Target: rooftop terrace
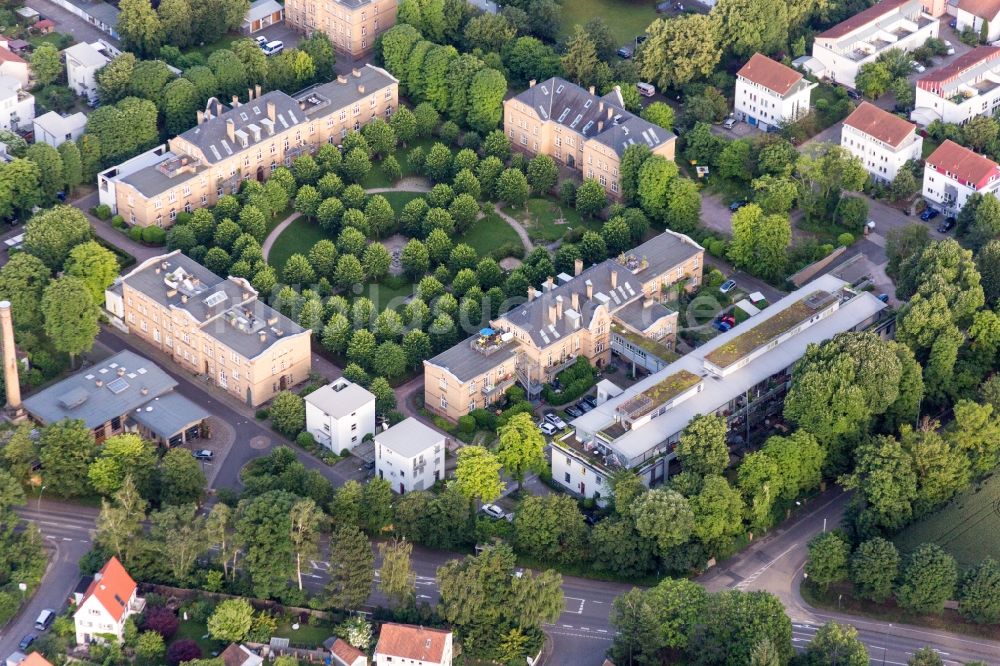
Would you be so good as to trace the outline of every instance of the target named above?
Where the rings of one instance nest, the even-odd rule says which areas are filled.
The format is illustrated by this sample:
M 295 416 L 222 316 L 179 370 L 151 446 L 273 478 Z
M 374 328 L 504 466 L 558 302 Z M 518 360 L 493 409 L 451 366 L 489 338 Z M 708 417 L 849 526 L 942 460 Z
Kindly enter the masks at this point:
M 618 411 L 632 419 L 636 419 L 650 412 L 701 382 L 701 377 L 687 370 L 682 369 L 667 376 L 657 383 L 631 398 L 619 406 Z

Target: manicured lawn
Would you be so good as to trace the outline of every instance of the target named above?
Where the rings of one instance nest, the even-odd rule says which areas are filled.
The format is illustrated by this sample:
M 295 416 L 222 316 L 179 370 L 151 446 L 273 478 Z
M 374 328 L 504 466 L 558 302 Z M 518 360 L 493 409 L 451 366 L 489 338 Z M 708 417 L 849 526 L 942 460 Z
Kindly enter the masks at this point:
M 372 300 L 376 308 L 376 312 L 380 312 L 390 306 L 397 310 L 402 304 L 403 300 L 412 295 L 414 286 L 405 277 L 399 276 L 397 277 L 388 277 L 380 283 L 372 283 L 364 286 L 364 290 L 357 296 L 364 296 Z
M 902 553 L 910 552 L 923 543 L 934 542 L 955 557 L 960 568 L 968 568 L 988 556 L 995 556 L 1000 550 L 1000 474 L 995 474 L 958 496 L 943 508 L 908 527 L 896 536 L 894 541 Z
M 588 229 L 597 230 L 601 227 L 598 220 L 583 220 L 573 207 L 565 206 L 553 199 L 543 198 L 533 198 L 528 201 L 526 208 L 508 208 L 504 211 L 522 222 L 532 240 L 550 242 L 562 238 L 568 231 L 582 227 Z
M 404 147 L 399 145 L 396 150 L 395 156 L 400 166 L 402 178 L 424 175 L 410 166 L 407 159 L 409 152 L 416 147 L 422 148 L 425 156 L 436 142 L 440 142 L 450 149 L 453 155 L 457 152 L 457 148 L 442 141 L 437 137 L 430 137 L 416 140 Z M 381 161 L 373 163 L 372 169 L 361 184 L 367 189 L 390 187 L 395 184 L 386 178 L 381 169 Z
M 288 638 L 292 647 L 300 647 L 308 649 L 312 649 L 321 648 L 324 640 L 332 635 L 331 629 L 324 625 L 314 626 L 304 623 L 299 624 L 299 628 L 296 630 L 292 629 L 291 624 L 282 622 L 278 624 L 275 633 L 276 637 Z
M 396 192 L 388 192 L 380 193 L 380 195 L 386 198 L 392 207 L 398 217 L 404 206 L 412 200 L 424 196 L 423 192 L 413 192 L 400 191 Z
M 277 238 L 268 255 L 268 261 L 279 273 L 287 260 L 291 255 L 297 253 L 306 254 L 318 240 L 330 237 L 316 223 L 307 221 L 304 217 L 299 217 L 288 226 Z
M 68 41 L 69 45 L 75 41 L 72 36 L 57 32 L 53 32 L 45 35 L 32 35 L 28 37 L 26 41 L 36 48 L 44 43 L 49 43 L 61 50 L 66 47 L 63 45 Z
M 213 653 L 218 653 L 225 649 L 226 644 L 220 641 L 217 641 L 207 636 L 207 628 L 205 623 L 182 619 L 179 625 L 178 630 L 171 642 L 182 639 L 190 639 L 195 641 L 201 649 L 205 658 L 210 658 Z
M 573 0 L 562 4 L 562 17 L 560 29 L 561 36 L 571 35 L 575 25 L 584 25 L 593 18 L 599 16 L 604 18 L 619 45 L 634 44 L 635 37 L 644 33 L 649 24 L 657 18 L 653 0 Z
M 498 247 L 511 243 L 520 244 L 520 239 L 515 230 L 495 213 L 491 212 L 473 224 L 460 240 L 476 249 L 480 256 L 487 256 Z
M 217 41 L 197 47 L 193 47 L 185 51 L 185 53 L 201 53 L 207 59 L 213 52 L 217 50 L 230 48 L 232 43 L 244 37 L 243 35 L 237 34 L 225 34 Z
M 940 144 L 932 139 L 928 136 L 923 137 L 922 150 L 922 158 L 926 159 L 935 150 L 939 147 Z

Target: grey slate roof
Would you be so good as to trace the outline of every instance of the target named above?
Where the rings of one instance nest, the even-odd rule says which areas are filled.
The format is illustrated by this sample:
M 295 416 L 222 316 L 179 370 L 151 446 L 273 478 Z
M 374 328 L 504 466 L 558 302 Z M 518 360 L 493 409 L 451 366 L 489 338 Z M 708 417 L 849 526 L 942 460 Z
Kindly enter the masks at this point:
M 687 236 L 667 231 L 628 251 L 625 255 L 646 262 L 646 267 L 640 270 L 636 274 L 640 280 L 645 280 L 647 275 L 651 276 L 663 273 L 675 266 L 688 260 L 702 252 L 703 248 Z
M 672 314 L 673 310 L 655 301 L 648 304 L 646 299 L 637 299 L 614 312 L 614 317 L 637 331 L 644 331 L 657 321 Z
M 178 251 L 149 260 L 121 278 L 124 283 L 162 305 L 187 311 L 200 324 L 201 329 L 221 343 L 247 358 L 254 358 L 269 348 L 277 338 L 306 332 L 303 328 L 266 304 L 261 302 L 249 284 L 235 278 L 223 279 Z M 172 289 L 166 282 L 168 276 L 184 278 L 180 286 L 172 296 L 168 294 Z M 265 332 L 265 341 L 260 339 L 260 332 Z
M 600 98 L 579 86 L 559 77 L 553 77 L 528 88 L 513 98 L 527 106 L 544 121 L 551 120 L 571 129 L 588 139 L 592 138 L 613 149 L 620 155 L 633 143 L 644 143 L 653 149 L 673 139 L 675 135 L 669 131 L 653 124 L 625 110 L 621 95 L 616 89 Z
M 423 452 L 430 447 L 445 440 L 446 435 L 434 429 L 415 418 L 410 417 L 381 433 L 375 435 L 375 442 L 404 457 L 411 458 Z
M 121 178 L 122 182 L 129 184 L 146 197 L 154 197 L 165 192 L 183 182 L 194 178 L 209 169 L 206 165 L 200 164 L 193 166 L 193 171 L 185 171 L 178 175 L 171 177 L 159 170 L 158 165 L 154 164 L 143 168 Z M 170 151 L 163 154 L 163 161 L 177 157 L 174 152 Z
M 517 344 L 512 342 L 488 355 L 479 352 L 472 348 L 472 342 L 479 337 L 477 335 L 464 340 L 432 358 L 427 360 L 428 363 L 447 370 L 459 380 L 465 382 L 485 372 L 494 368 L 501 363 L 516 356 Z
M 64 53 L 79 62 L 84 66 L 97 67 L 102 67 L 108 63 L 110 59 L 103 53 L 89 43 L 81 42 L 65 49 Z
M 209 414 L 204 408 L 178 393 L 171 391 L 162 396 L 153 399 L 130 413 L 129 417 L 163 439 L 168 439 L 207 418 Z
M 305 107 L 304 112 L 307 117 L 323 117 L 351 105 L 381 89 L 393 83 L 398 83 L 397 79 L 383 69 L 372 65 L 367 65 L 347 75 L 344 81 L 338 79 L 325 83 L 317 84 L 292 95 L 299 105 Z M 359 92 L 361 87 L 365 92 Z
M 101 363 L 81 371 L 28 397 L 24 402 L 25 409 L 35 418 L 45 424 L 67 419 L 80 419 L 90 428 L 95 428 L 114 418 L 126 415 L 155 398 L 171 392 L 178 383 L 154 363 L 130 351 L 122 351 Z

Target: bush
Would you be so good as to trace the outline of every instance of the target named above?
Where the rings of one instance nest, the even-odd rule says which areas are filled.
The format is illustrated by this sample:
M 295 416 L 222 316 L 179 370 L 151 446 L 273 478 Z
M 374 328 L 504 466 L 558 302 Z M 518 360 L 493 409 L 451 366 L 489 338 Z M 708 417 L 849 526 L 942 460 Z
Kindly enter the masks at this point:
M 490 252 L 490 256 L 497 261 L 510 257 L 523 258 L 525 253 L 523 244 L 519 242 L 509 242 L 501 245 L 495 248 Z
M 577 399 L 589 391 L 596 381 L 596 371 L 585 358 L 579 357 L 574 363 L 557 375 L 557 379 L 562 386 L 561 392 L 555 393 L 550 384 L 543 387 L 542 396 L 545 401 L 553 405 L 562 405 Z
M 164 607 L 155 606 L 153 607 L 147 607 L 142 617 L 140 628 L 145 631 L 153 631 L 159 634 L 167 641 L 174 636 L 179 626 L 179 617 L 171 610 Z
M 450 144 L 454 144 L 460 132 L 460 129 L 456 123 L 452 121 L 447 121 L 442 124 L 439 130 L 439 135 L 443 142 Z
M 130 239 L 136 242 L 142 242 L 143 230 L 140 226 L 133 226 L 128 230 L 128 235 Z
M 840 246 L 848 247 L 854 243 L 854 237 L 851 233 L 845 232 L 837 236 L 837 241 Z
M 262 408 L 255 411 L 255 418 L 259 420 L 266 420 L 269 416 L 269 410 L 265 408 Z
M 299 433 L 296 438 L 296 442 L 300 447 L 309 450 L 316 448 L 316 442 L 314 437 L 311 433 L 304 431 Z
M 497 420 L 495 415 L 487 409 L 479 408 L 470 412 L 469 416 L 473 417 L 476 423 L 476 427 L 481 430 L 496 431 Z
M 562 183 L 559 188 L 559 198 L 563 205 L 571 207 L 575 205 L 577 190 L 576 184 L 572 181 L 567 180 Z
M 439 429 L 448 432 L 453 432 L 455 428 L 454 424 L 449 421 L 443 417 L 439 416 L 435 416 L 433 419 L 434 425 Z
M 177 666 L 183 662 L 200 659 L 202 655 L 202 651 L 196 642 L 190 639 L 184 639 L 173 642 L 167 650 L 166 658 L 169 666 Z
M 470 434 L 476 430 L 477 422 L 473 416 L 469 415 L 464 415 L 458 418 L 458 430 L 463 433 Z
M 127 227 L 123 217 L 120 215 L 114 215 L 111 219 L 112 226 L 117 229 L 126 229 Z
M 105 204 L 100 204 L 91 209 L 92 214 L 96 217 L 102 220 L 107 220 L 111 218 L 112 214 L 111 208 Z
M 163 228 L 156 226 L 150 226 L 142 228 L 142 242 L 147 243 L 145 244 L 159 246 L 164 244 L 166 239 L 166 232 Z
M 465 148 L 469 148 L 476 151 L 482 144 L 482 139 L 480 135 L 472 130 L 464 134 L 462 138 L 462 146 Z

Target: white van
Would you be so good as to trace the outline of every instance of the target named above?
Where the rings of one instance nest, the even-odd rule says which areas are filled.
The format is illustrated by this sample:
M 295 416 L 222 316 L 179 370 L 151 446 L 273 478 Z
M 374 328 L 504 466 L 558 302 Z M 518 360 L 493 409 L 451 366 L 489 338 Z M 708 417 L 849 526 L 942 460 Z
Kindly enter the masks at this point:
M 262 51 L 268 56 L 276 55 L 282 51 L 284 47 L 283 42 L 279 40 L 275 40 L 265 44 L 261 47 Z
M 642 96 L 650 97 L 654 95 L 656 91 L 655 87 L 651 83 L 640 82 L 635 85 L 638 91 Z
M 56 614 L 54 610 L 46 609 L 41 611 L 34 625 L 35 629 L 39 631 L 43 631 L 47 630 L 55 618 Z

